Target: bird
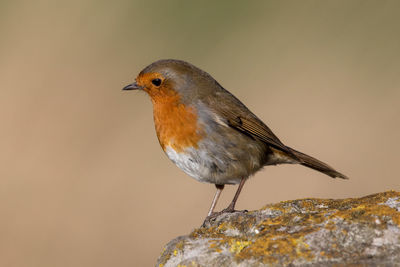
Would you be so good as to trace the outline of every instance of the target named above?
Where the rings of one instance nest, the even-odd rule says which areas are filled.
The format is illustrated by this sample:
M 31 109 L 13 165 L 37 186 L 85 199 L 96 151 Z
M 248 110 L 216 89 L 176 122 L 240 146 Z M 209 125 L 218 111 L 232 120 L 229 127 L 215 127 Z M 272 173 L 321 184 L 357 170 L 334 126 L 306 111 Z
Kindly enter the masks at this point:
M 163 59 L 152 63 L 143 69 L 137 76 L 134 82 L 124 87 L 123 90 L 140 90 L 146 92 L 150 97 L 153 107 L 153 116 L 156 133 L 161 147 L 171 161 L 187 174 L 198 181 L 216 185 L 216 191 L 206 217 L 206 221 L 214 218 L 220 214 L 235 211 L 235 206 L 241 191 L 246 181 L 254 174 L 265 166 L 284 164 L 299 164 L 315 170 L 334 178 L 348 179 L 348 177 L 321 161 L 283 144 L 267 125 L 255 115 L 237 98 L 217 82 L 211 75 L 197 67 L 185 61 L 173 59 Z M 219 212 L 213 212 L 223 189 L 226 184 L 239 184 L 233 199 L 227 207 Z

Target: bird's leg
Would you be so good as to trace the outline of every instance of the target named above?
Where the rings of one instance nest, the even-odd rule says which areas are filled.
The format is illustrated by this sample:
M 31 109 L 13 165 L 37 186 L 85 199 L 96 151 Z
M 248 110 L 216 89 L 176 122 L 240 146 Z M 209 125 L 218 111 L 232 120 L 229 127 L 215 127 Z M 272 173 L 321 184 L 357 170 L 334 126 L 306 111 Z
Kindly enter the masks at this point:
M 234 212 L 235 210 L 235 205 L 242 189 L 246 181 L 246 179 L 244 178 L 242 178 L 239 185 L 234 197 L 232 201 L 227 208 L 221 211 L 224 212 Z
M 244 178 L 242 178 L 239 185 L 234 197 L 232 201 L 229 206 L 225 209 L 219 212 L 213 212 L 214 209 L 221 193 L 224 187 L 224 185 L 216 185 L 217 191 L 212 202 L 208 215 L 204 221 L 203 223 L 203 227 L 207 225 L 207 223 L 208 223 L 215 218 L 224 213 L 234 212 L 235 210 L 235 205 L 238 198 L 245 182 L 247 180 Z
M 216 185 L 217 190 L 215 194 L 210 208 L 207 216 L 204 221 L 202 225 L 203 227 L 211 220 L 217 217 L 222 212 L 214 212 L 215 207 L 223 189 L 224 189 L 224 185 L 217 185 L 216 183 L 215 187 Z
M 216 193 L 215 194 L 208 213 L 207 217 L 211 216 L 212 215 L 218 200 L 220 196 L 223 189 L 224 189 L 224 185 L 220 185 L 216 184 L 215 185 L 217 189 Z

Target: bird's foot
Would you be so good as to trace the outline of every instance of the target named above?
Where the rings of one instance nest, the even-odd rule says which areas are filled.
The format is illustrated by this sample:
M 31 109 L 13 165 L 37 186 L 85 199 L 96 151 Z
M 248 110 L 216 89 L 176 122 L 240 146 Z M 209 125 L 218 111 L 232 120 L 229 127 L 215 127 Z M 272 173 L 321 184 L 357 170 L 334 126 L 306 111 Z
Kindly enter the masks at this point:
M 202 227 L 206 227 L 205 226 L 210 224 L 211 222 L 215 221 L 216 218 L 223 214 L 227 213 L 231 213 L 240 212 L 246 213 L 249 211 L 247 210 L 236 210 L 235 211 L 234 206 L 229 205 L 228 207 L 218 212 L 214 212 L 207 216 L 204 221 L 202 225 Z

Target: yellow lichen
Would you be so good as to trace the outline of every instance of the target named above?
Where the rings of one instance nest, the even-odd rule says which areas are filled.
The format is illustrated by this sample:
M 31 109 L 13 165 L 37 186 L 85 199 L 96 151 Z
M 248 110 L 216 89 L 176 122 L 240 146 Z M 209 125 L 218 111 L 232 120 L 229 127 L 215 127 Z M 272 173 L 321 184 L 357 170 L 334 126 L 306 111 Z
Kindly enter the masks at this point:
M 253 243 L 242 250 L 238 257 L 241 259 L 256 258 L 260 259 L 263 263 L 277 263 L 279 255 L 287 255 L 289 260 L 300 257 L 308 259 L 312 259 L 314 257 L 309 249 L 309 245 L 303 241 L 303 236 L 298 234 L 291 237 L 288 235 L 283 234 L 281 237 L 273 236 L 264 236 L 258 239 Z
M 179 250 L 182 250 L 184 246 L 184 241 L 181 241 L 177 243 L 175 247 Z
M 236 253 L 234 254 L 240 253 L 243 249 L 244 248 L 252 243 L 248 241 L 233 241 L 232 239 L 231 245 L 229 250 L 231 251 L 229 252 Z
M 194 230 L 189 237 L 193 239 L 210 238 L 209 249 L 220 253 L 224 248 L 229 250 L 239 262 L 248 259 L 254 259 L 266 264 L 274 264 L 284 265 L 291 262 L 295 259 L 301 258 L 310 261 L 316 257 L 332 258 L 340 256 L 342 248 L 333 242 L 329 251 L 313 251 L 307 241 L 307 235 L 321 230 L 338 231 L 345 236 L 349 233 L 344 229 L 340 230 L 337 224 L 338 220 L 351 224 L 355 223 L 370 224 L 379 229 L 386 229 L 388 224 L 396 223 L 400 227 L 400 213 L 384 203 L 390 198 L 399 197 L 400 193 L 390 191 L 361 198 L 351 198 L 339 200 L 323 199 L 308 199 L 289 201 L 268 205 L 263 208 L 271 211 L 274 216 L 269 216 L 263 221 L 257 221 L 250 211 L 248 217 L 240 215 L 228 221 L 214 224 L 208 228 L 204 227 Z M 234 230 L 242 233 L 250 229 L 256 229 L 255 235 L 238 236 L 226 235 L 227 231 Z M 175 246 L 175 250 L 170 250 L 169 255 L 165 255 L 164 259 L 169 258 L 172 253 L 175 257 L 179 250 L 183 249 L 184 244 L 182 240 Z
M 219 246 L 219 243 L 214 243 L 216 242 L 212 243 L 211 243 L 209 247 L 211 249 L 214 251 L 220 253 L 218 252 L 222 252 L 222 250 Z

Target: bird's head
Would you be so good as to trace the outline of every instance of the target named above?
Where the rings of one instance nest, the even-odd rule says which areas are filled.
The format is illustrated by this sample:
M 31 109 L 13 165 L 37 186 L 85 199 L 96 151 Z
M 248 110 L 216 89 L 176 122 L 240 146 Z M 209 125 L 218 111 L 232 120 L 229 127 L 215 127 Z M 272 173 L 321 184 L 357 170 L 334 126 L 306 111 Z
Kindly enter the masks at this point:
M 168 59 L 166 60 L 160 60 L 153 63 L 143 69 L 136 78 L 135 82 L 124 87 L 123 90 L 143 90 L 151 97 L 153 101 L 164 97 L 177 95 L 184 101 L 193 101 L 197 97 L 206 93 L 216 85 L 215 80 L 210 75 L 187 62 L 179 60 Z

